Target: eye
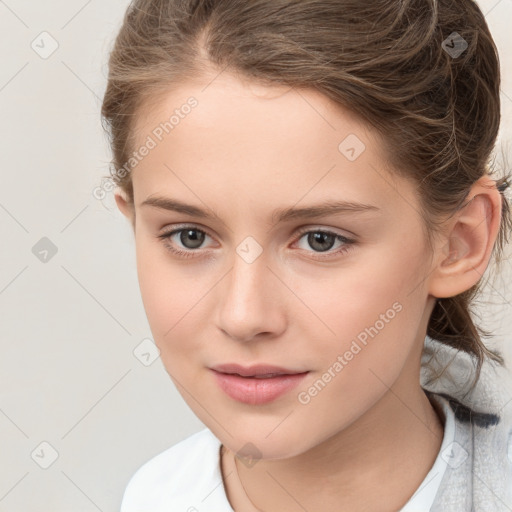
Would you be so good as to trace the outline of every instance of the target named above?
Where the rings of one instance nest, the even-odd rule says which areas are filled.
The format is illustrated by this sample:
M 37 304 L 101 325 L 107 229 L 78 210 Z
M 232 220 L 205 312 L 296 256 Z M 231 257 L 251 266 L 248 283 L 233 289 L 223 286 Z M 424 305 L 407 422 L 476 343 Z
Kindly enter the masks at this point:
M 161 234 L 157 238 L 161 239 L 168 250 L 173 253 L 185 257 L 193 257 L 196 249 L 200 248 L 206 237 L 210 236 L 204 231 L 192 226 L 186 226 L 179 229 L 175 229 L 169 232 Z M 178 243 L 187 250 L 179 249 L 180 246 L 176 247 Z
M 307 245 L 312 248 L 314 253 L 328 253 L 328 257 L 346 252 L 350 250 L 355 242 L 355 241 L 337 233 L 331 231 L 320 229 L 308 230 L 302 230 L 300 233 L 299 242 L 304 238 Z M 340 243 L 337 250 L 331 251 L 337 241 Z

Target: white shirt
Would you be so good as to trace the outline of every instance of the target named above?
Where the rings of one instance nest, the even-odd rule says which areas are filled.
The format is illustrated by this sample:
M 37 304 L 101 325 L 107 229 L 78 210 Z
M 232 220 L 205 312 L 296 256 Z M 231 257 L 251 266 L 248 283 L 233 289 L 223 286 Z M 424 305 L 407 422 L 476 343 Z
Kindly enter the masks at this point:
M 206 428 L 190 436 L 146 462 L 132 477 L 125 491 L 120 512 L 234 512 L 227 498 L 223 483 L 220 462 L 220 454 L 221 442 Z M 442 408 L 445 418 L 444 434 L 441 448 L 433 466 L 418 489 L 408 502 L 399 512 L 428 512 L 432 505 L 446 469 L 452 450 L 451 446 L 454 440 L 455 426 L 454 415 L 446 400 L 436 400 Z

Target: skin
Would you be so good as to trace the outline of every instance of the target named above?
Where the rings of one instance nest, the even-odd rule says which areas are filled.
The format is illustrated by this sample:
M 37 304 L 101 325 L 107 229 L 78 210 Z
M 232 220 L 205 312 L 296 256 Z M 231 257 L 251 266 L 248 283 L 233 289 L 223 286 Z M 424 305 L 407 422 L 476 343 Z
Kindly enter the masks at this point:
M 396 511 L 410 499 L 432 466 L 442 444 L 443 424 L 419 384 L 421 349 L 435 298 L 456 295 L 478 282 L 486 267 L 499 229 L 501 198 L 490 177 L 479 180 L 470 191 L 471 203 L 448 219 L 431 252 L 426 241 L 415 184 L 391 172 L 378 134 L 348 109 L 341 108 L 316 91 L 260 86 L 225 72 L 173 88 L 160 103 L 137 118 L 136 131 L 139 143 L 191 95 L 200 103 L 133 170 L 135 205 L 127 203 L 118 189 L 115 202 L 134 227 L 139 283 L 148 320 L 166 370 L 192 411 L 209 427 L 223 444 L 222 468 L 227 496 L 235 510 L 255 510 L 231 474 L 226 474 L 227 461 L 248 455 L 245 445 L 252 442 L 262 455 L 252 466 L 237 460 L 238 475 L 252 504 L 264 511 Z M 267 404 L 252 405 L 235 402 L 220 389 L 209 367 L 226 362 L 274 364 L 299 371 L 311 371 L 298 388 Z M 402 308 L 307 405 L 298 402 L 297 394 L 313 385 L 351 345 L 356 336 L 374 323 L 397 302 Z M 373 205 L 380 210 L 274 222 L 272 212 L 278 208 L 307 206 L 329 200 L 356 201 Z M 140 204 L 154 194 L 212 210 L 216 215 L 212 220 Z M 333 238 L 325 253 L 298 228 L 324 229 L 357 241 L 344 253 L 335 252 L 345 245 Z M 367 147 L 355 161 L 349 161 L 337 148 L 348 134 L 355 134 Z M 199 249 L 186 236 L 184 246 L 179 233 L 166 242 L 157 236 L 183 226 L 207 232 Z M 250 235 L 262 249 L 261 255 L 249 264 L 235 250 Z M 190 259 L 170 253 L 168 245 L 193 253 Z

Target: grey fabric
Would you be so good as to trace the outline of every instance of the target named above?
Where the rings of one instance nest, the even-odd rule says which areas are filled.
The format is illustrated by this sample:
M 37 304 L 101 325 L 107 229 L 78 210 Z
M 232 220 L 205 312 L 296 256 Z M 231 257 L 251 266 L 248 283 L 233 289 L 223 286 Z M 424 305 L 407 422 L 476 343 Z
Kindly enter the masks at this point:
M 421 384 L 431 399 L 439 403 L 445 400 L 455 413 L 455 436 L 453 445 L 449 451 L 443 455 L 448 465 L 430 512 L 512 512 L 512 376 L 508 370 L 490 362 L 485 362 L 479 379 L 474 389 L 470 389 L 475 373 L 475 360 L 465 353 L 446 346 L 427 337 L 422 362 Z

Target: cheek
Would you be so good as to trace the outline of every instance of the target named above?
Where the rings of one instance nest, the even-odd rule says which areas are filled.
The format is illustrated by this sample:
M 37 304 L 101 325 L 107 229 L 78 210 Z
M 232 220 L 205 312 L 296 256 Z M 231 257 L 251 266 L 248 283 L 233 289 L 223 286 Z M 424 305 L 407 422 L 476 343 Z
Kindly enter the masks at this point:
M 306 297 L 308 305 L 318 318 L 308 316 L 311 325 L 315 325 L 316 330 L 320 329 L 324 335 L 316 337 L 321 347 L 318 354 L 326 354 L 328 359 L 322 358 L 327 367 L 341 354 L 347 353 L 347 358 L 359 362 L 354 364 L 389 366 L 399 365 L 399 361 L 392 362 L 395 353 L 405 360 L 411 347 L 415 344 L 425 305 L 425 298 L 421 287 L 422 259 L 418 246 L 417 250 L 378 250 L 351 266 L 350 269 L 333 272 L 330 279 L 317 282 L 308 281 L 298 295 Z
M 308 414 L 309 422 L 303 429 L 309 432 L 336 430 L 342 425 L 348 425 L 378 401 L 401 373 L 418 341 L 417 334 L 425 305 L 420 293 L 410 293 L 416 284 L 419 266 L 404 265 L 411 255 L 399 259 L 390 253 L 386 258 L 382 251 L 370 266 L 367 260 L 361 267 L 354 265 L 348 273 L 341 272 L 328 283 L 315 287 L 313 282 L 309 282 L 308 303 L 315 312 L 334 333 L 328 331 L 315 319 L 308 324 L 305 320 L 300 326 L 309 340 L 310 347 L 302 347 L 301 353 L 310 354 L 316 364 L 314 374 L 298 391 L 297 401 L 304 412 Z M 316 339 L 312 353 L 311 339 Z
M 185 263 L 176 264 L 166 252 L 160 241 L 151 241 L 148 234 L 146 238 L 140 237 L 136 244 L 138 278 L 143 304 L 154 338 L 161 351 L 165 351 L 184 327 L 189 324 L 196 311 L 201 305 L 201 298 L 206 292 L 207 281 L 212 281 L 211 276 L 197 274 L 197 267 L 187 267 Z M 189 345 L 193 344 L 194 340 L 190 338 Z

